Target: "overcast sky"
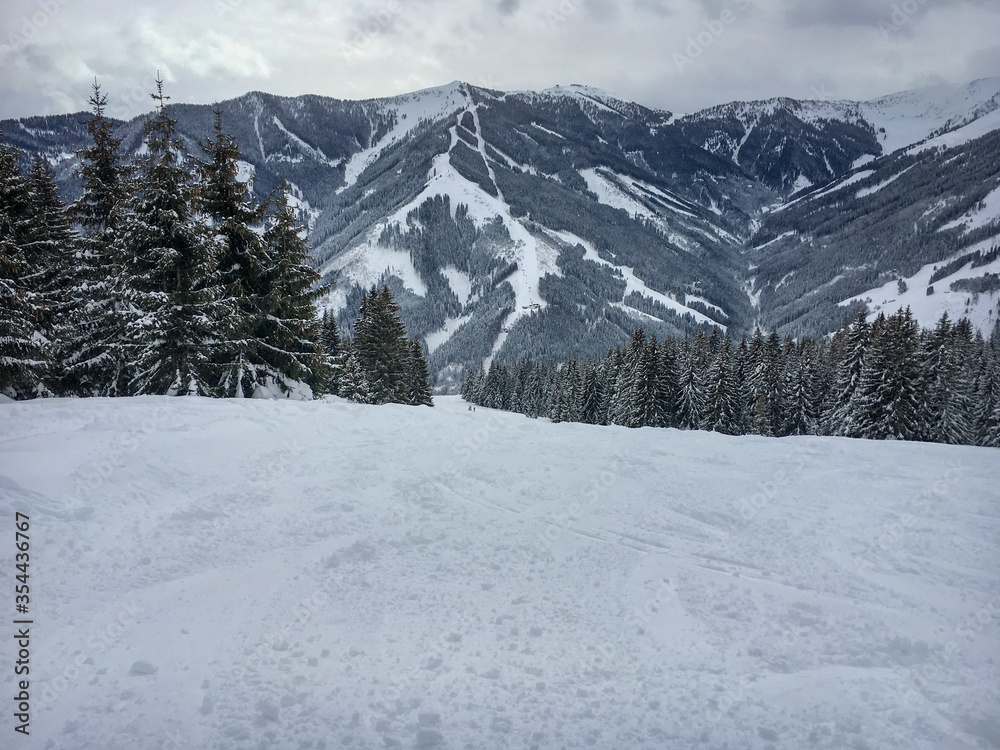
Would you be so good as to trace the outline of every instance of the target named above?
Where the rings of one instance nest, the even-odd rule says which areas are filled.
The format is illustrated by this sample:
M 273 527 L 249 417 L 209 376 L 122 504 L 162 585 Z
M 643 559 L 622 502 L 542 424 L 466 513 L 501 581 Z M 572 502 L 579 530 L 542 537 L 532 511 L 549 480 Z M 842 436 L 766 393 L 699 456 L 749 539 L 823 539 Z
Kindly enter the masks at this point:
M 585 83 L 634 101 L 680 113 L 731 100 L 777 96 L 862 99 L 926 85 L 1000 75 L 1000 0 L 155 0 L 2 0 L 0 19 L 0 118 L 82 111 L 95 75 L 111 99 L 114 116 L 132 116 L 151 109 L 148 93 L 158 69 L 174 102 L 210 103 L 256 90 L 286 95 L 309 93 L 352 99 L 386 96 L 460 80 L 497 89 L 542 89 L 556 84 Z

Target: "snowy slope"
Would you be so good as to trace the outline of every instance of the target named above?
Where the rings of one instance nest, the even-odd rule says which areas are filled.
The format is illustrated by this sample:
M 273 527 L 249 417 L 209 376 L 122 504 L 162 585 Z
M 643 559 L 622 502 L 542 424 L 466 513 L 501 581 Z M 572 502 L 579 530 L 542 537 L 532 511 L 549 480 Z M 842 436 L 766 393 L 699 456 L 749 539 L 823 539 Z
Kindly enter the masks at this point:
M 354 184 L 362 172 L 375 161 L 386 148 L 403 140 L 419 125 L 443 118 L 460 107 L 464 100 L 461 83 L 456 80 L 446 85 L 422 90 L 391 98 L 374 100 L 382 111 L 391 112 L 395 117 L 395 126 L 375 144 L 352 155 L 345 168 L 345 183 L 337 190 L 339 192 Z
M 12 512 L 32 518 L 32 735 L 16 742 L 22 748 L 566 748 L 969 748 L 995 745 L 1000 716 L 999 452 L 989 449 L 821 438 L 772 439 L 550 423 L 481 409 L 473 414 L 456 398 L 440 398 L 435 408 L 145 397 L 0 403 L 0 518 L 4 519 L 0 586 L 13 587 Z M 8 681 L 13 649 L 7 622 L 0 668 Z M 0 730 L 11 737 L 9 706 Z
M 875 126 L 881 143 L 886 154 L 922 141 L 933 135 L 963 127 L 1000 109 L 1000 77 L 981 79 L 965 85 L 942 85 L 898 93 L 860 104 L 860 111 L 866 119 Z M 1000 123 L 994 121 L 989 129 L 996 129 Z
M 900 293 L 896 279 L 877 288 L 869 290 L 842 301 L 840 305 L 847 305 L 855 301 L 865 301 L 871 314 L 884 313 L 889 316 L 901 308 L 909 308 L 920 325 L 931 329 L 945 312 L 953 322 L 967 317 L 975 328 L 987 336 L 992 332 L 1000 316 L 1000 292 L 996 291 L 974 294 L 964 291 L 951 291 L 950 284 L 958 280 L 981 278 L 985 273 L 1000 274 L 1000 259 L 974 269 L 968 264 L 931 285 L 930 278 L 942 263 L 927 264 L 912 276 L 905 278 L 906 290 Z M 988 252 L 995 246 L 995 241 L 991 239 L 976 244 L 955 255 L 951 260 L 971 252 Z M 935 291 L 928 296 L 927 289 L 932 285 Z
M 941 85 L 905 91 L 866 101 L 834 100 L 794 100 L 785 98 L 725 104 L 704 110 L 686 117 L 695 120 L 716 118 L 722 113 L 737 120 L 746 131 L 739 142 L 729 144 L 728 155 L 739 164 L 740 151 L 756 126 L 764 119 L 781 111 L 789 112 L 806 123 L 819 124 L 827 120 L 861 123 L 873 128 L 884 155 L 947 132 L 968 126 L 1000 109 L 1000 77 L 980 79 L 963 85 Z M 996 129 L 997 123 L 992 123 L 988 129 Z

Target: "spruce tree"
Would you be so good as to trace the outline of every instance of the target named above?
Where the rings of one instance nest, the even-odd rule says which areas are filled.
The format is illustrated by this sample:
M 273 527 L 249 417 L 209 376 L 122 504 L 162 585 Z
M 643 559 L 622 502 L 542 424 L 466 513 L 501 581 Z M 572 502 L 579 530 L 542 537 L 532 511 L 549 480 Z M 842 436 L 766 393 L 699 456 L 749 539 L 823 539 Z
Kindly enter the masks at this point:
M 313 302 L 328 291 L 318 285 L 320 275 L 309 261 L 308 248 L 302 236 L 304 231 L 288 201 L 289 186 L 283 181 L 274 197 L 267 230 L 264 235 L 266 265 L 261 268 L 256 329 L 250 333 L 256 340 L 252 361 L 258 386 L 269 388 L 275 385 L 284 393 L 291 393 L 300 384 L 308 385 L 314 394 L 323 393 L 332 374 L 323 355 L 320 337 L 320 322 Z
M 739 397 L 733 382 L 732 371 L 732 347 L 730 338 L 727 334 L 719 346 L 717 354 L 705 377 L 705 394 L 704 413 L 701 428 L 730 435 L 738 434 L 740 418 L 739 411 Z
M 817 366 L 814 343 L 807 339 L 801 342 L 786 364 L 784 383 L 783 404 L 785 409 L 783 435 L 801 435 L 816 434 L 818 426 L 820 393 L 817 382 Z
M 679 396 L 678 381 L 678 358 L 677 345 L 674 339 L 668 338 L 657 347 L 658 353 L 657 373 L 654 397 L 657 403 L 657 411 L 660 416 L 660 423 L 655 426 L 666 427 L 677 427 L 677 405 Z
M 0 393 L 11 398 L 28 398 L 40 395 L 46 368 L 46 356 L 35 336 L 36 326 L 41 314 L 35 303 L 35 297 L 23 283 L 28 269 L 23 247 L 28 242 L 31 211 L 30 189 L 18 165 L 20 153 L 16 148 L 0 143 Z
M 667 415 L 667 410 L 662 399 L 658 397 L 658 391 L 661 386 L 660 377 L 660 369 L 659 344 L 655 336 L 651 336 L 645 343 L 640 353 L 636 374 L 635 397 L 635 409 L 637 426 L 647 426 L 660 427 L 666 423 Z
M 687 337 L 680 356 L 681 362 L 679 370 L 677 408 L 676 406 L 677 426 L 681 429 L 700 429 L 703 421 L 705 397 L 702 372 L 700 368 L 698 348 L 696 343 Z
M 584 367 L 582 378 L 583 388 L 580 421 L 589 424 L 600 424 L 601 410 L 601 405 L 604 398 L 603 389 L 603 379 L 600 373 L 599 364 L 592 362 L 587 362 Z
M 192 174 L 185 165 L 181 142 L 176 137 L 176 120 L 168 114 L 162 79 L 157 81 L 156 114 L 145 122 L 143 137 L 147 151 L 140 164 L 137 192 L 128 198 L 116 241 L 124 269 L 126 301 L 130 308 L 126 323 L 129 343 L 136 366 L 130 389 L 136 394 L 213 395 L 217 379 L 211 353 L 222 340 L 223 320 L 233 312 L 221 307 L 216 260 L 219 249 L 214 233 L 197 217 L 195 203 L 196 185 Z
M 325 308 L 321 321 L 320 340 L 323 352 L 329 364 L 331 375 L 326 391 L 330 393 L 337 394 L 339 390 L 339 375 L 344 363 L 344 356 L 342 356 L 342 346 L 336 314 Z
M 370 388 L 361 364 L 353 348 L 348 348 L 340 378 L 338 395 L 349 400 L 364 404 L 372 404 Z
M 974 342 L 972 325 L 967 318 L 962 318 L 953 328 L 949 344 L 949 367 L 950 383 L 938 433 L 941 441 L 957 445 L 973 443 L 975 434 L 975 369 L 973 361 Z
M 361 309 L 355 327 L 354 347 L 369 384 L 373 403 L 407 403 L 409 399 L 409 362 L 411 355 L 405 329 L 399 317 L 399 307 L 393 299 L 387 285 L 380 290 L 374 286 L 363 297 Z M 493 397 L 502 398 L 498 390 Z
M 46 356 L 47 366 L 44 380 L 47 391 L 58 394 L 73 390 L 65 387 L 65 377 L 62 362 L 65 355 L 64 342 L 70 338 L 73 325 L 86 301 L 77 295 L 81 287 L 79 235 L 72 226 L 49 164 L 37 157 L 32 163 L 28 177 L 31 212 L 27 224 L 27 236 L 23 248 L 28 271 L 21 280 L 31 296 L 37 313 L 35 328 Z
M 433 406 L 433 393 L 430 381 L 429 369 L 423 346 L 417 338 L 412 338 L 410 342 L 411 356 L 410 355 L 408 376 L 409 384 L 409 396 L 408 403 L 412 405 L 420 405 Z
M 864 367 L 864 360 L 871 342 L 871 326 L 867 321 L 866 314 L 862 312 L 848 330 L 845 337 L 843 358 L 839 362 L 830 396 L 830 406 L 825 418 L 823 431 L 827 435 L 856 436 L 858 431 L 856 424 L 859 417 L 858 404 L 859 396 L 858 392 Z
M 999 427 L 992 421 L 998 413 L 995 408 L 1000 400 L 1000 362 L 996 348 L 992 342 L 977 342 L 979 365 L 977 380 L 975 407 L 975 437 L 977 445 L 988 445 L 987 437 Z M 995 343 L 1000 344 L 1000 340 Z
M 83 185 L 83 194 L 71 207 L 72 216 L 82 229 L 79 275 L 79 285 L 72 292 L 76 305 L 74 320 L 62 341 L 60 358 L 64 369 L 64 389 L 80 396 L 110 396 L 127 395 L 131 376 L 129 360 L 132 354 L 126 350 L 126 308 L 122 259 L 117 257 L 113 240 L 120 226 L 124 201 L 134 187 L 132 180 L 134 169 L 121 154 L 121 138 L 114 135 L 113 124 L 103 116 L 108 100 L 95 81 L 89 102 L 92 108 L 92 117 L 86 124 L 92 143 L 76 153 L 79 160 L 78 173 Z
M 267 351 L 261 339 L 268 335 L 266 300 L 271 291 L 264 275 L 273 265 L 264 238 L 258 230 L 262 226 L 266 208 L 255 200 L 249 182 L 238 180 L 240 153 L 234 137 L 223 130 L 221 112 L 216 109 L 212 136 L 199 144 L 209 159 L 200 166 L 199 208 L 209 217 L 221 241 L 217 262 L 220 293 L 233 314 L 226 318 L 227 326 L 219 332 L 225 337 L 215 346 L 215 360 L 220 372 L 219 389 L 222 396 L 249 396 L 273 378 L 271 371 L 275 356 Z M 279 190 L 278 203 L 282 200 Z
M 471 404 L 482 405 L 482 395 L 486 377 L 482 362 L 481 361 L 478 368 L 467 373 L 463 381 L 461 392 L 463 399 Z
M 611 406 L 611 421 L 615 424 L 634 428 L 642 425 L 642 395 L 640 391 L 641 369 L 643 356 L 646 346 L 645 332 L 637 327 L 622 355 L 621 365 L 618 369 Z
M 760 329 L 756 328 L 748 347 L 745 369 L 746 374 L 741 396 L 742 410 L 745 415 L 748 429 L 750 433 L 766 435 L 771 434 L 769 416 L 769 384 L 771 377 L 773 354 Z
M 908 308 L 886 319 L 880 317 L 873 329 L 869 354 L 865 358 L 857 395 L 857 416 L 854 427 L 854 436 L 872 439 L 919 439 L 919 405 L 916 385 L 917 375 L 917 327 Z

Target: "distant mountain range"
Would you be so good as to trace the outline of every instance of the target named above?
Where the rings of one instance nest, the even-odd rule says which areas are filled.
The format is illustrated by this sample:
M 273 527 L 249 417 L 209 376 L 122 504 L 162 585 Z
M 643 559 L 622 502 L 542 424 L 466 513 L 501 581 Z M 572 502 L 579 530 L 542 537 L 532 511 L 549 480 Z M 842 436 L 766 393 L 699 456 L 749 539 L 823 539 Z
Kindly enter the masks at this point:
M 967 316 L 988 335 L 1000 314 L 1000 77 L 967 84 L 914 90 L 866 102 L 773 100 L 727 104 L 684 116 L 627 102 L 596 89 L 576 85 L 537 92 L 499 92 L 459 82 L 398 97 L 352 102 L 314 96 L 287 98 L 255 92 L 217 105 L 242 148 L 246 176 L 263 197 L 284 177 L 293 183 L 318 264 L 335 289 L 324 301 L 349 329 L 365 286 L 386 281 L 395 292 L 409 330 L 425 339 L 438 387 L 453 390 L 465 369 L 489 358 L 593 356 L 626 339 L 636 325 L 662 336 L 718 323 L 738 335 L 759 326 L 794 335 L 826 335 L 865 308 L 873 312 L 909 305 L 925 327 L 946 311 L 953 317 Z M 52 162 L 67 197 L 77 194 L 73 152 L 86 143 L 85 114 L 3 121 L 4 139 Z M 170 108 L 193 154 L 211 129 L 213 106 L 175 105 Z M 129 151 L 141 149 L 141 117 L 120 125 Z

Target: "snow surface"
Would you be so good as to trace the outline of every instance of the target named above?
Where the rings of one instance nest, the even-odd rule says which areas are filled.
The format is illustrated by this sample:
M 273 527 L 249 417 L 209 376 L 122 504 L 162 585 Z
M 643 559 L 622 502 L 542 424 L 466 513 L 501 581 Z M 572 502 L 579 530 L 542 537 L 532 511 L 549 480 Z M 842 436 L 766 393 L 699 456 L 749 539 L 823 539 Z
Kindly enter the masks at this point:
M 913 276 L 905 278 L 907 292 L 899 293 L 896 279 L 840 302 L 842 306 L 858 301 L 866 302 L 871 313 L 884 312 L 888 315 L 894 313 L 899 309 L 909 307 L 914 317 L 923 327 L 932 328 L 946 311 L 953 322 L 965 316 L 985 336 L 989 336 L 1000 314 L 1000 292 L 981 293 L 974 295 L 968 292 L 950 290 L 950 284 L 956 280 L 981 277 L 987 272 L 995 274 L 1000 273 L 1000 258 L 974 270 L 969 263 L 949 276 L 934 282 L 934 294 L 927 296 L 926 291 L 930 283 L 930 278 L 936 269 L 961 256 L 976 251 L 986 252 L 993 248 L 994 239 L 989 239 L 968 247 L 945 260 L 925 265 Z
M 596 195 L 600 203 L 624 210 L 632 217 L 641 217 L 651 220 L 665 232 L 669 232 L 669 226 L 662 215 L 651 209 L 634 196 L 645 193 L 657 199 L 667 208 L 679 214 L 693 218 L 697 218 L 681 200 L 660 188 L 643 181 L 602 168 L 589 168 L 580 171 L 580 175 L 584 178 L 590 191 Z M 633 192 L 627 192 L 609 178 L 610 174 Z M 714 206 L 710 208 L 716 213 L 722 212 Z M 672 236 L 671 241 L 677 241 Z
M 876 172 L 873 170 L 863 170 L 850 175 L 844 179 L 833 182 L 829 187 L 814 193 L 807 194 L 791 200 L 775 208 L 773 212 L 776 213 L 796 204 L 801 200 L 810 201 L 817 199 L 840 189 L 861 181 L 869 177 Z
M 785 107 L 802 120 L 815 124 L 827 119 L 845 120 L 851 122 L 865 121 L 873 125 L 884 155 L 928 139 L 937 146 L 938 138 L 932 138 L 937 132 L 953 130 L 962 134 L 951 137 L 963 142 L 1000 127 L 1000 77 L 981 79 L 968 84 L 956 85 L 945 84 L 900 92 L 869 101 L 825 100 L 794 101 L 782 98 L 748 102 L 735 102 L 710 108 L 694 114 L 693 118 L 706 118 L 722 114 L 737 116 L 746 131 L 741 143 L 732 142 L 733 152 L 732 158 L 738 162 L 739 151 L 749 135 L 763 117 Z M 864 165 L 863 157 L 854 163 L 854 168 Z
M 456 397 L 438 398 L 436 408 L 362 406 L 335 400 L 304 403 L 144 397 L 0 403 L 0 513 L 9 532 L 15 510 L 31 515 L 32 726 L 23 748 L 544 748 L 969 748 L 995 745 L 1000 718 L 999 452 L 991 449 L 809 437 L 778 439 L 564 424 L 468 407 Z M 4 590 L 13 589 L 14 545 L 8 534 L 0 555 Z M 0 670 L 12 675 L 11 645 L 0 647 Z M 12 717 L 7 709 L 0 730 L 10 738 Z
M 454 335 L 459 329 L 473 318 L 473 313 L 466 314 L 468 315 L 447 318 L 444 324 L 441 328 L 425 335 L 424 340 L 429 354 L 432 353 Z
M 995 115 L 1000 104 L 1000 77 L 980 79 L 964 85 L 945 84 L 894 94 L 861 104 L 861 109 L 866 119 L 878 129 L 885 128 L 885 133 L 878 133 L 885 154 L 926 139 L 937 131 L 965 126 L 988 115 L 994 123 L 987 129 L 995 129 L 998 125 Z
M 794 194 L 807 189 L 813 186 L 813 182 L 803 175 L 801 173 L 796 179 L 789 194 Z
M 971 122 L 964 126 L 935 137 L 915 146 L 908 151 L 914 153 L 933 148 L 953 148 L 964 144 L 981 137 L 1000 128 L 1000 108 Z
M 588 190 L 596 195 L 599 202 L 614 208 L 623 210 L 632 218 L 640 217 L 653 220 L 658 218 L 657 214 L 625 192 L 599 172 L 597 168 L 580 169 L 580 174 L 586 182 Z
M 855 195 L 855 198 L 859 199 L 875 193 L 886 187 L 902 176 L 913 167 L 908 167 L 878 184 L 871 187 L 858 190 Z
M 448 282 L 451 289 L 460 302 L 464 305 L 472 295 L 472 289 L 473 287 L 471 277 L 466 273 L 452 266 L 447 266 L 441 271 Z
M 963 234 L 995 222 L 1000 215 L 1000 188 L 995 188 L 983 198 L 982 202 L 964 215 L 941 227 L 939 231 L 960 227 L 964 229 Z
M 346 269 L 351 279 L 356 283 L 366 288 L 378 283 L 383 274 L 396 275 L 406 288 L 418 296 L 426 296 L 428 288 L 417 272 L 408 252 L 389 248 L 377 244 L 376 239 L 381 232 L 383 226 L 378 226 L 370 232 L 367 243 L 357 246 L 335 258 L 321 269 L 322 274 Z
M 418 126 L 429 121 L 445 118 L 462 106 L 465 100 L 463 85 L 458 80 L 446 85 L 427 89 L 387 99 L 380 99 L 376 102 L 385 109 L 394 113 L 396 120 L 394 125 L 378 142 L 352 155 L 345 166 L 345 183 L 336 192 L 340 192 L 355 183 L 363 171 L 374 162 L 385 149 L 401 141 Z

